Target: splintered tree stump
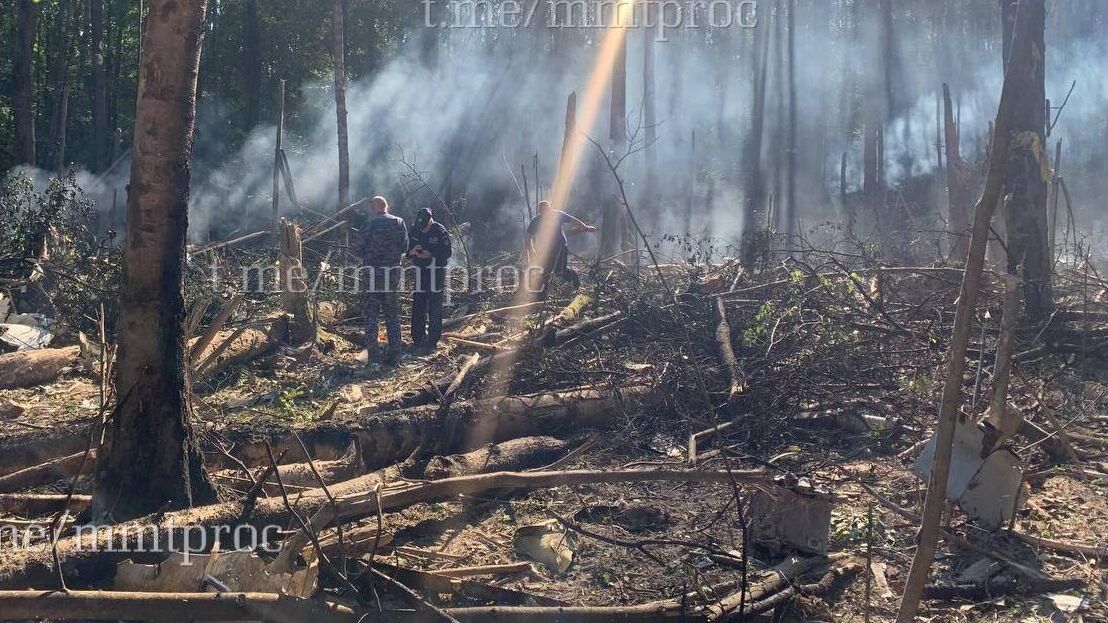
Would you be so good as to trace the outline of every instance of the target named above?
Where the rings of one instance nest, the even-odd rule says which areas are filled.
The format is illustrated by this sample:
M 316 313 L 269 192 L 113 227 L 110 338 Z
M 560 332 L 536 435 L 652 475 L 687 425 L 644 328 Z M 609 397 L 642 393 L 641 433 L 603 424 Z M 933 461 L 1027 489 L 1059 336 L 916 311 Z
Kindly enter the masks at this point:
M 0 355 L 0 389 L 11 389 L 36 386 L 52 382 L 60 375 L 65 368 L 76 364 L 80 357 L 80 348 L 76 346 L 61 348 L 51 348 L 16 352 Z
M 310 301 L 308 283 L 302 261 L 302 251 L 301 232 L 298 224 L 282 217 L 279 227 L 279 249 L 280 253 L 279 270 L 282 310 L 291 316 L 288 335 L 290 342 L 296 344 L 315 343 L 317 328 L 315 314 Z

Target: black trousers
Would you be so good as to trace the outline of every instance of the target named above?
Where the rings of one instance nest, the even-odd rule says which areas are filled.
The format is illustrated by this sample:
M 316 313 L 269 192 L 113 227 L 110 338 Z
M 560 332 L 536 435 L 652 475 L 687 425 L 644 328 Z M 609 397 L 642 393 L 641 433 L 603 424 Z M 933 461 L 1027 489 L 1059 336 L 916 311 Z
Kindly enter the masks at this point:
M 549 265 L 546 270 L 547 274 L 547 279 L 549 274 L 555 274 L 573 286 L 575 289 L 580 287 L 580 279 L 577 273 L 568 264 L 568 249 L 564 246 L 560 246 L 552 255 L 549 261 Z
M 431 280 L 430 270 L 421 270 L 415 291 L 413 292 L 411 322 L 411 336 L 414 343 L 424 343 L 430 346 L 435 346 L 441 337 L 445 288 L 444 281 L 446 272 L 442 271 L 435 275 L 435 281 Z

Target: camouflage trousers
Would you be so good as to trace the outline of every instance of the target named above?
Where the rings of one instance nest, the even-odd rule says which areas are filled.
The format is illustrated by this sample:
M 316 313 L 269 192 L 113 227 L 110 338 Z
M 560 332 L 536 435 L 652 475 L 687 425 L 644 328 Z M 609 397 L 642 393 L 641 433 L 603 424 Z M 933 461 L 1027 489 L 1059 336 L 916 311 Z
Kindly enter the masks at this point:
M 394 355 L 402 353 L 402 338 L 400 320 L 400 308 L 398 295 L 397 291 L 382 291 L 364 293 L 365 300 L 364 307 L 366 323 L 366 346 L 370 359 L 380 351 L 379 337 L 379 320 L 383 320 L 386 329 L 387 339 L 387 353 Z

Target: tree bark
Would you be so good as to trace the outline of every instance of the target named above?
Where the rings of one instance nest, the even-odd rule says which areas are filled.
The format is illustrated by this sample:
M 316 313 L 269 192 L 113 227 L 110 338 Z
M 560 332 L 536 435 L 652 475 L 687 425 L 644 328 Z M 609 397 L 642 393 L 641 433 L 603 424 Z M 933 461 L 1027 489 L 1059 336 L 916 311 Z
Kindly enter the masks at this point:
M 744 168 L 744 211 L 742 249 L 743 262 L 747 266 L 753 266 L 757 259 L 760 243 L 758 234 L 763 231 L 763 215 L 765 196 L 765 186 L 761 166 L 761 157 L 765 124 L 766 88 L 768 69 L 770 30 L 767 24 L 756 29 L 756 36 L 762 38 L 755 45 L 756 57 L 751 65 L 753 86 L 752 95 L 751 129 L 744 142 L 743 164 Z
M 260 55 L 260 21 L 258 11 L 257 0 L 246 0 L 243 39 L 245 60 L 243 64 L 246 117 L 247 129 L 252 129 L 260 123 L 261 83 L 262 79 L 262 67 Z
M 647 25 L 643 29 L 643 98 L 645 141 L 645 155 L 644 206 L 647 217 L 653 220 L 658 217 L 659 203 L 657 196 L 657 148 L 654 144 L 657 140 L 656 87 L 655 74 L 655 44 L 657 17 L 652 10 L 652 5 L 646 3 L 645 10 L 648 17 Z
M 616 56 L 611 78 L 610 131 L 609 136 L 614 153 L 621 155 L 626 147 L 628 138 L 627 131 L 626 91 L 627 81 L 627 41 L 625 35 L 612 34 L 608 36 L 622 36 Z M 626 227 L 625 208 L 621 205 L 618 194 L 610 196 L 606 194 L 602 214 L 600 238 L 600 247 L 601 255 L 607 257 L 614 256 L 622 250 Z
M 189 157 L 192 144 L 197 76 L 207 0 L 152 0 L 144 36 L 139 79 L 124 256 L 123 278 L 120 290 L 119 342 L 116 382 L 120 403 L 108 427 L 105 447 L 98 463 L 92 510 L 93 518 L 131 518 L 163 508 L 186 508 L 215 498 L 192 433 L 190 393 L 183 332 L 184 319 L 183 282 L 190 174 Z
M 0 355 L 0 389 L 8 389 L 34 386 L 49 383 L 56 379 L 64 368 L 77 364 L 80 354 L 80 348 L 75 346 L 60 348 L 51 348 L 16 352 Z
M 971 201 L 970 188 L 971 173 L 960 153 L 960 133 L 955 121 L 949 86 L 944 83 L 943 88 L 945 139 L 945 146 L 947 170 L 948 210 L 948 226 L 950 230 L 950 258 L 957 262 L 963 262 L 966 256 L 970 226 L 968 213 Z
M 72 56 L 72 42 L 79 27 L 75 20 L 79 13 L 78 3 L 73 0 L 60 0 L 58 7 L 58 39 L 60 48 L 55 58 L 53 70 L 55 99 L 50 136 L 50 150 L 53 161 L 54 169 L 60 176 L 65 166 L 66 131 L 68 123 L 68 103 L 70 91 L 70 64 Z M 72 18 L 74 23 L 69 23 Z
M 33 0 L 18 0 L 12 65 L 13 69 L 13 92 L 11 100 L 15 126 L 14 131 L 14 154 L 16 163 L 34 166 L 36 162 L 33 68 L 34 50 L 38 16 L 38 4 Z
M 1020 276 L 1025 282 L 1024 298 L 1026 315 L 1029 321 L 1043 320 L 1052 310 L 1051 275 L 1052 271 L 1047 236 L 1047 184 L 1050 178 L 1045 139 L 1046 117 L 1045 72 L 1045 0 L 1000 0 L 1006 41 L 1010 41 L 1005 76 L 1012 76 L 1020 86 L 1020 98 L 1014 103 L 1015 109 L 1010 137 L 997 133 L 997 140 L 1017 139 L 1007 162 L 1005 207 L 1008 259 L 1008 272 Z M 1029 48 L 1031 52 L 1027 53 L 1017 47 Z
M 290 341 L 295 344 L 314 343 L 316 339 L 317 326 L 310 296 L 309 288 L 302 262 L 302 245 L 299 225 L 282 217 L 280 221 L 279 235 L 279 273 L 281 281 L 281 305 L 283 311 L 291 316 L 288 333 Z
M 106 89 L 103 46 L 104 30 L 104 0 L 89 0 L 90 29 L 89 33 L 90 53 L 90 73 L 93 126 L 93 163 L 95 172 L 103 172 L 107 167 L 107 149 L 108 143 L 106 99 Z
M 788 82 L 788 116 L 787 139 L 785 200 L 782 214 L 786 221 L 784 230 L 786 234 L 789 248 L 793 248 L 797 231 L 796 181 L 797 169 L 797 116 L 796 51 L 795 37 L 797 0 L 787 0 L 787 60 Z
M 338 170 L 338 205 L 336 209 L 341 209 L 350 204 L 349 156 L 346 96 L 346 85 L 347 79 L 345 63 L 344 27 L 343 19 L 344 11 L 344 0 L 332 0 L 332 55 L 334 70 L 334 82 L 337 124 Z

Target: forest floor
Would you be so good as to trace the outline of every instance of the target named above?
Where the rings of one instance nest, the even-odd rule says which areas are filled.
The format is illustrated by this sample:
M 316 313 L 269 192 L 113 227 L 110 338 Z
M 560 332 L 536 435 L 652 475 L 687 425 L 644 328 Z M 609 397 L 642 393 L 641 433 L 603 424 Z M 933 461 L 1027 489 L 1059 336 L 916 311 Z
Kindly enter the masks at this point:
M 695 469 L 762 470 L 810 485 L 832 496 L 827 552 L 855 564 L 820 590 L 803 590 L 776 608 L 781 620 L 892 620 L 912 555 L 925 484 L 911 467 L 933 429 L 961 271 L 952 267 L 846 268 L 834 254 L 810 253 L 755 274 L 743 273 L 734 262 L 662 266 L 667 285 L 679 284 L 679 295 L 666 294 L 653 267 L 580 267 L 588 276 L 579 294 L 557 285 L 545 305 L 520 312 L 482 313 L 513 305 L 510 291 L 457 298 L 448 313 L 456 318 L 437 352 L 406 356 L 396 368 L 366 366 L 359 311 L 353 301 L 330 301 L 320 315 L 320 339 L 312 349 L 280 347 L 196 383 L 195 420 L 211 468 L 229 468 L 227 453 L 259 468 L 258 440 L 278 444 L 296 430 L 319 461 L 339 459 L 367 417 L 385 421 L 437 379 L 453 377 L 474 352 L 486 357 L 584 323 L 586 329 L 540 348 L 529 348 L 507 369 L 490 368 L 467 378 L 456 398 L 467 405 L 498 396 L 548 395 L 584 388 L 615 394 L 614 408 L 590 420 L 603 426 L 555 425 L 528 434 L 561 437 L 574 452 L 556 469 L 690 468 L 690 435 L 728 425 L 698 437 Z M 1108 532 L 1108 288 L 1097 278 L 1063 266 L 1057 281 L 1058 311 L 1045 327 L 1024 327 L 1017 336 L 1009 403 L 1050 435 L 1041 441 L 1018 434 L 1007 444 L 1019 458 L 1028 495 L 1011 526 L 988 532 L 952 504 L 947 538 L 940 548 L 921 616 L 930 621 L 1108 621 L 1108 580 L 1102 564 Z M 528 594 L 527 605 L 623 606 L 684 597 L 690 609 L 718 600 L 709 587 L 739 580 L 744 560 L 751 578 L 782 561 L 792 550 L 742 537 L 756 489 L 723 483 L 632 482 L 482 494 L 421 504 L 380 517 L 390 542 L 372 555 L 379 561 L 426 571 L 527 561 L 515 540 L 520 527 L 553 525 L 573 559 L 566 569 L 535 563 L 522 573 L 494 572 L 480 583 Z M 102 405 L 94 361 L 68 367 L 54 383 L 0 391 L 0 474 L 83 449 Z M 1002 295 L 1000 279 L 987 273 L 964 382 L 967 420 L 978 420 L 989 402 Z M 718 300 L 723 302 L 743 386 L 734 393 L 729 368 L 720 361 Z M 89 479 L 61 476 L 18 493 L 88 493 Z M 1077 580 L 1070 590 L 1028 591 L 1025 580 Z M 265 314 L 265 302 L 251 302 L 231 320 L 227 330 Z M 361 449 L 367 470 L 384 467 L 405 454 L 384 462 L 379 445 Z M 445 606 L 487 605 L 489 601 L 428 595 L 423 596 Z M 219 480 L 225 498 L 239 499 L 246 484 Z M 642 403 L 618 398 L 629 387 L 646 387 Z M 480 448 L 502 439 L 470 439 L 458 451 Z M 35 520 L 36 515 L 8 513 L 0 522 Z M 1014 594 L 994 594 L 1007 579 L 1016 586 Z M 777 521 L 789 522 L 791 509 L 783 508 Z

